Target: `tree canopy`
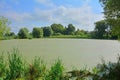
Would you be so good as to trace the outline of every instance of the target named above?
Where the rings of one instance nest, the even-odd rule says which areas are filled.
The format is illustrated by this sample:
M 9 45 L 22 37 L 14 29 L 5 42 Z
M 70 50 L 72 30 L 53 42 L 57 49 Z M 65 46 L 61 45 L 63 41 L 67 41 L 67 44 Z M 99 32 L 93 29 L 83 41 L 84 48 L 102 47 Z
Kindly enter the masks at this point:
M 101 4 L 102 5 L 104 10 L 104 14 L 109 24 L 111 24 L 113 33 L 116 35 L 118 35 L 119 39 L 120 37 L 120 0 L 99 0 Z
M 68 26 L 65 31 L 65 34 L 70 35 L 74 34 L 75 30 L 75 26 L 72 25 L 74 24 L 68 24 Z
M 33 37 L 35 38 L 39 38 L 43 37 L 43 29 L 41 28 L 34 27 L 32 33 Z
M 95 30 L 94 28 L 96 38 L 101 39 L 105 38 L 105 35 L 107 31 L 108 26 L 104 20 L 102 20 L 95 23 Z
M 10 21 L 6 18 L 2 16 L 0 16 L 0 39 L 3 39 L 3 36 L 8 33 L 10 32 L 10 26 L 9 28 Z
M 21 28 L 18 33 L 18 35 L 20 39 L 24 39 L 28 38 L 29 33 L 27 32 L 29 32 L 27 28 Z
M 62 34 L 64 29 L 63 25 L 59 24 L 55 24 L 55 23 L 51 25 L 51 27 L 54 33 L 61 33 Z
M 46 37 L 50 37 L 53 33 L 52 29 L 50 28 L 52 27 L 43 27 L 43 36 Z

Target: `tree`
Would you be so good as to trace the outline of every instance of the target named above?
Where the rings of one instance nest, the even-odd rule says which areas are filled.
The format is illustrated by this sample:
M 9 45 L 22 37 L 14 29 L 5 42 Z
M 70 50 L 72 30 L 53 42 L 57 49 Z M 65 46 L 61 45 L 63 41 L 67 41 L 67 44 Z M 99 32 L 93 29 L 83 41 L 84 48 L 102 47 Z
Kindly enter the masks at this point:
M 116 36 L 117 34 L 120 39 L 120 0 L 99 0 L 102 5 L 104 10 L 104 14 L 106 18 L 109 23 L 109 25 L 110 23 L 112 27 L 112 31 Z
M 41 28 L 34 27 L 36 28 L 33 28 L 32 34 L 34 38 L 39 38 L 43 37 L 43 29 Z
M 4 36 L 4 38 L 9 39 L 11 39 L 12 37 L 12 39 L 16 37 L 14 36 L 16 36 L 14 32 L 9 32 L 8 34 L 7 32 Z
M 3 39 L 5 34 L 9 33 L 10 31 L 10 27 L 9 26 L 10 22 L 7 18 L 0 16 L 0 39 Z
M 95 23 L 95 29 L 94 30 L 95 34 L 95 38 L 100 39 L 106 38 L 105 37 L 106 31 L 108 27 L 108 26 L 104 20 L 102 20 Z
M 77 31 L 75 31 L 75 35 L 86 35 L 87 33 L 87 31 L 77 29 Z
M 52 29 L 49 27 L 43 27 L 43 36 L 46 37 L 50 37 L 53 33 Z
M 18 35 L 20 39 L 24 39 L 28 38 L 29 34 L 28 32 L 29 32 L 27 28 L 21 28 L 18 33 Z
M 52 31 L 53 29 L 54 35 L 55 33 L 59 33 L 63 34 L 64 27 L 62 26 L 64 25 L 59 24 L 55 24 L 55 23 L 51 25 Z
M 69 35 L 74 34 L 75 30 L 75 28 L 72 24 L 68 24 L 68 28 L 66 28 L 66 34 Z

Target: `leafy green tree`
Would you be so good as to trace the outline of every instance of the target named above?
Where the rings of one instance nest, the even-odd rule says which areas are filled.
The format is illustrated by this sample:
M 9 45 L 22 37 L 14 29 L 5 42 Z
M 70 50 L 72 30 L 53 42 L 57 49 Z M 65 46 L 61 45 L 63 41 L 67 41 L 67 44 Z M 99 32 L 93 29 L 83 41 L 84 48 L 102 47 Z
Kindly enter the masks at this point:
M 33 28 L 32 34 L 34 38 L 39 38 L 43 37 L 43 29 L 41 28 L 34 27 L 36 28 Z
M 14 32 L 8 32 L 10 33 L 6 33 L 4 36 L 5 39 L 14 39 L 16 35 L 15 34 Z
M 10 21 L 6 18 L 2 16 L 0 16 L 0 39 L 4 39 L 3 38 L 5 34 L 10 32 L 10 28 L 9 27 Z
M 109 23 L 109 25 L 110 23 L 112 27 L 112 31 L 116 36 L 117 34 L 120 39 L 120 0 L 99 0 L 102 5 L 104 10 L 104 14 L 106 18 Z
M 104 20 L 102 20 L 95 23 L 95 29 L 94 30 L 95 34 L 95 38 L 100 39 L 106 38 L 104 37 L 106 33 L 106 31 L 108 26 Z
M 43 27 L 43 36 L 46 37 L 50 37 L 53 33 L 52 29 L 49 27 Z
M 18 33 L 18 35 L 20 39 L 24 39 L 28 38 L 29 34 L 28 32 L 29 32 L 27 28 L 21 28 Z
M 75 28 L 72 24 L 68 24 L 68 28 L 67 26 L 66 31 L 65 33 L 68 35 L 70 35 L 74 34 L 75 30 Z
M 5 36 L 12 37 L 16 36 L 15 35 L 15 33 L 13 32 L 8 32 L 10 33 L 6 33 Z
M 64 29 L 63 25 L 59 24 L 55 24 L 55 23 L 51 25 L 51 27 L 54 33 L 55 35 L 55 33 L 59 33 L 63 34 Z
M 87 31 L 77 29 L 77 31 L 75 31 L 75 35 L 83 35 L 87 34 Z

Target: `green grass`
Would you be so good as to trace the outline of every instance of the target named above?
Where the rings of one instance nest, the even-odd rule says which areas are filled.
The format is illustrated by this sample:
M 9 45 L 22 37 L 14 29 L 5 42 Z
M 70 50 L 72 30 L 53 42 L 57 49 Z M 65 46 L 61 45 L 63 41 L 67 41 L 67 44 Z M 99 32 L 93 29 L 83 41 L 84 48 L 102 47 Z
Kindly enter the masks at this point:
M 76 38 L 76 39 L 78 38 L 83 39 L 81 38 L 86 39 L 89 37 L 86 35 L 82 35 L 84 36 L 78 35 L 59 35 L 57 36 L 50 36 L 50 38 Z

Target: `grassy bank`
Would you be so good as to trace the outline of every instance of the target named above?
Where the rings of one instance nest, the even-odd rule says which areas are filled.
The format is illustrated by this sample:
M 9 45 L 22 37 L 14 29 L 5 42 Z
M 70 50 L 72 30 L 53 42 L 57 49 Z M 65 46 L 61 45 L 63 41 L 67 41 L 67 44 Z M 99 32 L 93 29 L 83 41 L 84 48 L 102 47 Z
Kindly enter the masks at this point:
M 40 58 L 39 57 L 35 57 L 32 62 L 29 63 L 24 60 L 18 49 L 13 49 L 12 51 L 7 53 L 7 55 L 6 55 L 3 53 L 1 53 L 0 58 L 0 80 L 72 80 L 70 79 L 75 80 L 119 80 L 120 78 L 119 73 L 120 75 L 120 57 L 118 57 L 118 61 L 115 63 L 110 62 L 106 64 L 104 60 L 102 60 L 102 64 L 99 64 L 91 70 L 85 68 L 83 69 L 77 69 L 66 72 L 63 64 L 60 59 L 55 60 L 54 62 L 55 63 L 50 66 L 52 67 L 47 68 L 47 64 Z
M 50 36 L 50 38 L 73 38 L 80 39 L 78 38 L 83 39 L 88 39 L 88 36 L 86 35 L 82 36 L 80 35 L 61 35 L 57 36 Z

